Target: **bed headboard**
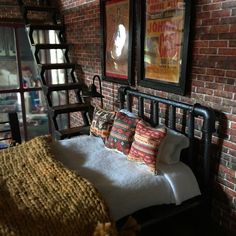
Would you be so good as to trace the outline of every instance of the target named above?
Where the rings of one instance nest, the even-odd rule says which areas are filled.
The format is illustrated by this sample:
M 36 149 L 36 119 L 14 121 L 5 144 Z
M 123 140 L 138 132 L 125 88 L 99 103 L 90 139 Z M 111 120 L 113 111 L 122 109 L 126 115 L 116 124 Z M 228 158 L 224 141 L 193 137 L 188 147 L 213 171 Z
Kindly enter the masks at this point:
M 212 140 L 212 135 L 215 130 L 215 112 L 211 109 L 197 103 L 193 105 L 143 93 L 128 87 L 122 87 L 119 88 L 120 109 L 126 108 L 130 111 L 138 112 L 138 116 L 149 122 L 152 126 L 156 126 L 160 124 L 164 124 L 171 129 L 184 134 L 189 137 L 190 144 L 188 150 L 181 154 L 183 161 L 192 169 L 196 176 L 200 185 L 202 192 L 208 192 L 210 181 L 210 163 Z

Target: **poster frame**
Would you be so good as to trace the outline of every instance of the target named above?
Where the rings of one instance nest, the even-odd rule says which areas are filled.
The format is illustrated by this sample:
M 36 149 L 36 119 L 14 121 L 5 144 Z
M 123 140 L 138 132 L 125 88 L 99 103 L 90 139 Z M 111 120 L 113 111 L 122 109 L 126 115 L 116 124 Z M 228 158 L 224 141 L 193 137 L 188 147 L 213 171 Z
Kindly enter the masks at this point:
M 133 43 L 134 38 L 134 34 L 135 26 L 133 17 L 135 10 L 135 0 L 100 0 L 100 9 L 101 27 L 102 49 L 101 61 L 102 69 L 102 80 L 106 81 L 133 86 L 135 82 L 134 73 L 134 41 Z M 119 66 L 113 74 L 112 71 L 109 71 L 108 65 L 109 61 L 107 54 L 108 52 L 107 48 L 108 42 L 108 38 L 112 36 L 111 33 L 107 29 L 107 21 L 111 20 L 106 18 L 107 13 L 106 8 L 107 4 L 111 4 L 115 7 L 117 5 L 122 2 L 128 2 L 129 6 L 128 16 L 128 28 L 127 32 L 128 36 L 128 44 L 123 51 L 125 55 L 123 61 L 125 61 L 125 65 L 127 66 L 127 71 L 119 73 Z
M 176 81 L 172 81 L 167 78 L 168 74 L 166 70 L 157 65 L 154 71 L 158 74 L 159 69 L 163 75 L 167 74 L 166 76 L 162 77 L 155 77 L 151 78 L 146 75 L 146 71 L 148 74 L 148 69 L 145 56 L 145 43 L 147 35 L 146 34 L 146 30 L 147 20 L 146 16 L 147 12 L 146 11 L 146 7 L 149 7 L 146 0 L 138 0 L 136 5 L 140 7 L 137 11 L 139 15 L 137 19 L 138 19 L 137 25 L 138 25 L 137 33 L 138 37 L 137 37 L 138 67 L 138 85 L 151 88 L 158 90 L 169 92 L 182 95 L 185 95 L 186 91 L 186 81 L 188 70 L 187 66 L 189 46 L 189 40 L 191 21 L 191 1 L 185 0 L 183 2 L 184 10 L 183 23 L 182 38 L 178 64 L 179 70 L 178 68 L 179 73 L 174 74 Z M 160 14 L 159 19 L 163 21 L 165 18 Z M 161 59 L 161 55 L 159 55 L 160 61 Z

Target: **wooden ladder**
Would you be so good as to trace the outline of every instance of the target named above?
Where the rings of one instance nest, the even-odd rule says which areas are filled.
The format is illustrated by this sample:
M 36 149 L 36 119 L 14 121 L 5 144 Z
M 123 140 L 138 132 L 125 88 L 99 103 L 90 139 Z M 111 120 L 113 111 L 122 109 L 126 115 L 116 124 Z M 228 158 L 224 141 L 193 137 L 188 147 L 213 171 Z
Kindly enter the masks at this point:
M 69 46 L 66 42 L 65 33 L 65 29 L 59 14 L 58 9 L 50 5 L 50 1 L 46 0 L 31 1 L 35 3 L 30 4 L 23 0 L 18 0 L 22 14 L 24 19 L 29 40 L 36 64 L 37 63 L 41 81 L 42 89 L 46 99 L 48 110 L 48 115 L 54 126 L 55 134 L 59 139 L 69 138 L 81 134 L 88 133 L 89 129 L 89 120 L 88 113 L 92 107 L 89 104 L 85 103 L 81 94 L 85 87 L 83 83 L 78 83 L 75 74 L 76 64 L 70 62 L 68 54 L 69 50 Z M 59 128 L 57 117 L 62 114 L 69 114 L 73 112 L 80 112 L 84 123 L 82 126 L 64 129 Z M 70 104 L 68 101 L 66 105 L 54 105 L 53 100 L 52 92 L 66 91 L 67 93 L 72 90 L 75 92 L 77 101 L 76 103 Z M 64 63 L 53 63 L 47 62 L 42 63 L 42 59 L 40 56 L 42 51 L 52 50 L 50 49 L 63 50 L 64 59 Z M 51 30 L 55 31 L 57 35 L 59 43 L 54 44 L 48 43 L 39 43 L 34 41 L 34 31 L 48 32 Z M 65 75 L 66 77 L 63 84 L 52 84 L 47 75 L 50 70 L 61 70 L 65 70 Z M 45 19 L 41 20 L 36 23 L 31 18 L 30 14 L 38 13 L 49 14 L 49 19 L 45 24 Z M 69 82 L 68 75 L 71 78 Z

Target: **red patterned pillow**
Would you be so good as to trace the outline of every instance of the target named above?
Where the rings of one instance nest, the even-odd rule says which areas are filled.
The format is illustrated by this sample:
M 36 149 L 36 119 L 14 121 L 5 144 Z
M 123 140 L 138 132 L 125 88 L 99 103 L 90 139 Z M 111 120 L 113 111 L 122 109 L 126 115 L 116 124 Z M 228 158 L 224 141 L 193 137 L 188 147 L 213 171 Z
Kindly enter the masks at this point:
M 103 109 L 97 108 L 95 108 L 93 116 L 93 119 L 90 128 L 90 134 L 101 137 L 104 140 L 106 140 L 110 133 L 114 120 L 116 112 L 107 111 Z
M 105 144 L 107 148 L 115 149 L 125 154 L 126 156 L 129 152 L 130 148 L 133 141 L 133 137 L 135 132 L 136 125 L 139 120 L 138 118 L 130 117 L 125 114 L 119 111 L 116 115 L 110 134 Z
M 145 164 L 149 167 L 150 171 L 154 173 L 155 175 L 157 172 L 157 158 L 158 148 L 161 142 L 165 136 L 166 134 L 166 129 L 165 127 L 159 128 L 154 128 L 152 127 L 148 124 L 141 120 L 137 124 L 135 132 L 134 141 L 132 144 L 128 157 L 129 160 L 136 161 Z

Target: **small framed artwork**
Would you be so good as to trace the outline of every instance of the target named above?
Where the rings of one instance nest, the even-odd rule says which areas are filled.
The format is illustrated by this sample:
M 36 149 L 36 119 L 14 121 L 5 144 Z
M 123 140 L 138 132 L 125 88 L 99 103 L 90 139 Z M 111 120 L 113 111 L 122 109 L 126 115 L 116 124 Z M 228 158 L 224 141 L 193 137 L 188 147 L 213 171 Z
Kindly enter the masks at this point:
M 159 90 L 170 92 L 183 95 L 185 94 L 186 80 L 187 62 L 190 26 L 190 19 L 191 1 L 185 0 L 138 0 L 139 11 L 138 34 L 138 67 L 139 71 L 138 76 L 138 84 L 142 86 L 153 88 Z
M 134 28 L 133 18 L 134 12 L 134 0 L 100 0 L 101 17 L 102 39 L 103 48 L 102 53 L 102 74 L 103 80 L 109 81 L 122 84 L 133 85 L 134 83 L 134 48 L 133 40 Z

